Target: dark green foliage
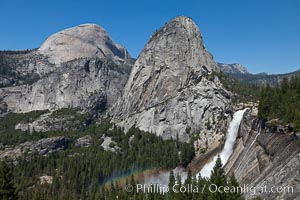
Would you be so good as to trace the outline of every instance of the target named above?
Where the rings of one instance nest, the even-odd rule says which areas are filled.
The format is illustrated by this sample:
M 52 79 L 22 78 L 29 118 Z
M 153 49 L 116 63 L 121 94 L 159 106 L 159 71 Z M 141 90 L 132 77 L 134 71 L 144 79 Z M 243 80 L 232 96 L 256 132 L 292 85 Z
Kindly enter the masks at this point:
M 65 129 L 60 131 L 36 132 L 30 133 L 30 131 L 26 131 L 16 130 L 15 127 L 18 123 L 27 123 L 32 122 L 42 115 L 50 111 L 47 110 L 35 111 L 24 113 L 10 113 L 0 119 L 0 144 L 7 145 L 14 145 L 28 141 L 32 141 L 47 137 L 64 135 L 72 138 L 84 135 L 83 129 L 86 128 L 86 125 L 89 118 L 88 114 L 83 114 L 79 113 L 78 109 L 70 108 L 65 108 L 58 110 L 54 111 L 49 117 L 57 119 L 62 119 L 61 126 Z M 83 130 L 77 132 L 73 131 L 69 131 L 70 127 L 73 130 Z M 92 129 L 91 125 L 88 129 Z M 52 123 L 48 125 L 53 125 Z M 66 119 L 66 121 L 62 120 Z M 62 135 L 62 131 L 64 131 Z
M 71 108 L 64 108 L 57 110 L 53 111 L 51 115 L 54 117 L 56 117 L 68 115 L 77 115 L 79 111 L 77 110 L 79 109 Z
M 221 190 L 221 192 L 210 192 L 207 188 L 202 195 L 201 199 L 214 200 L 243 200 L 244 198 L 242 194 L 240 189 L 238 189 L 239 185 L 233 173 L 229 178 L 225 175 L 225 174 L 220 157 L 218 156 L 216 163 L 213 169 L 209 180 L 200 178 L 198 181 L 198 185 L 202 185 L 207 184 L 207 186 L 211 185 L 215 185 L 219 188 L 228 188 L 227 192 L 223 192 L 226 190 Z M 214 186 L 212 190 L 216 190 Z
M 240 190 L 235 190 L 234 192 L 230 192 L 228 195 L 229 199 L 239 200 L 243 200 L 244 198 Z M 238 188 L 239 186 L 239 184 L 234 174 L 232 174 L 229 178 L 228 185 L 231 187 Z
M 9 167 L 5 162 L 1 161 L 0 162 L 0 199 L 3 200 L 17 200 L 18 198 L 17 192 L 13 182 L 13 176 L 11 171 Z
M 110 200 L 119 199 L 163 199 L 181 200 L 190 199 L 217 199 L 225 194 L 216 194 L 212 195 L 207 189 L 197 193 L 186 192 L 172 193 L 165 195 L 154 193 L 133 192 L 129 193 L 117 182 L 110 182 L 106 184 L 110 177 L 117 177 L 123 174 L 129 174 L 137 169 L 146 169 L 150 168 L 167 169 L 173 169 L 179 165 L 186 165 L 190 162 L 194 155 L 193 145 L 188 143 L 182 143 L 177 140 L 164 140 L 156 135 L 144 132 L 134 128 L 130 129 L 126 134 L 119 128 L 114 126 L 107 120 L 102 120 L 101 124 L 94 124 L 90 125 L 84 130 L 72 132 L 60 132 L 60 135 L 66 135 L 74 141 L 77 138 L 86 135 L 90 135 L 93 139 L 92 145 L 85 148 L 76 147 L 73 142 L 68 149 L 46 156 L 47 157 L 34 154 L 28 154 L 26 158 L 19 159 L 17 165 L 13 168 L 14 180 L 20 199 L 53 199 L 57 200 L 72 199 L 106 199 Z M 186 187 L 190 185 L 198 186 L 201 191 L 205 184 L 207 188 L 212 183 L 220 185 L 236 186 L 238 184 L 234 178 L 227 179 L 222 167 L 222 163 L 218 161 L 214 169 L 211 179 L 195 178 L 189 170 L 186 182 L 182 183 L 180 175 L 172 172 L 169 178 L 171 187 L 175 182 L 179 183 L 178 190 L 182 184 Z M 120 149 L 115 152 L 105 151 L 101 146 L 104 137 L 110 137 Z M 45 175 L 49 175 L 53 177 L 53 184 L 39 184 L 39 177 Z M 244 199 L 238 192 L 237 194 L 227 194 L 225 199 Z M 22 120 L 31 120 L 39 115 L 35 113 L 24 115 Z M 55 112 L 54 115 L 63 116 L 67 113 L 77 114 L 69 110 Z M 125 182 L 134 185 L 139 181 L 129 176 Z M 46 137 L 54 133 L 45 133 Z
M 270 86 L 274 86 L 278 85 L 283 78 L 289 78 L 300 74 L 300 70 L 298 70 L 293 72 L 284 74 L 274 74 L 270 75 L 265 73 L 253 74 L 229 74 L 229 75 L 243 83 L 250 84 L 262 85 L 266 85 L 269 84 Z
M 295 128 L 298 132 L 300 129 L 300 76 L 296 77 L 292 77 L 289 81 L 286 77 L 282 80 L 281 84 L 273 88 L 268 85 L 262 89 L 260 97 L 259 110 L 258 114 L 259 118 L 268 120 L 278 118 L 284 123 L 293 123 Z
M 256 84 L 252 84 L 242 83 L 226 74 L 225 74 L 221 72 L 215 72 L 214 71 L 213 76 L 218 76 L 218 77 L 225 88 L 230 91 L 238 95 L 233 97 L 233 101 L 236 103 L 243 102 L 247 102 L 251 101 L 252 102 L 256 102 L 259 98 L 259 97 L 261 86 Z
M 169 179 L 169 185 L 168 183 L 169 188 L 172 188 L 175 184 L 176 180 L 173 170 L 170 172 Z M 172 190 L 171 189 L 168 195 L 170 197 L 167 199 L 172 199 L 174 196 L 174 191 Z
M 188 165 L 194 156 L 195 154 L 194 155 L 195 149 L 194 151 L 194 146 L 188 143 L 183 143 L 179 146 L 180 150 L 180 157 L 181 165 L 186 166 Z
M 222 186 L 226 186 L 227 184 L 227 180 L 224 169 L 223 170 L 222 163 L 220 157 L 218 157 L 218 158 L 211 174 L 210 180 L 210 184 L 214 184 L 218 187 Z M 208 197 L 209 200 L 221 200 L 226 199 L 228 194 L 224 193 L 216 192 L 215 193 L 211 192 Z
M 10 62 L 14 62 L 14 64 L 17 62 L 6 55 L 0 53 L 0 75 L 12 76 L 16 76 L 16 74 L 11 67 L 12 63 Z
M 209 191 L 208 187 L 210 183 L 209 179 L 204 178 L 200 177 L 199 176 L 197 183 L 197 185 L 199 189 L 200 190 L 202 191 L 198 194 L 198 198 L 196 199 L 203 200 L 207 200 L 209 195 L 210 195 L 210 191 Z
M 0 119 L 0 143 L 5 144 L 3 145 L 10 144 L 15 144 L 27 141 L 35 137 L 39 134 L 35 135 L 31 135 L 27 132 L 22 132 L 19 130 L 15 130 L 15 125 L 19 123 L 28 123 L 33 121 L 39 117 L 41 115 L 49 111 L 44 110 L 46 111 L 34 111 L 27 113 L 10 113 L 4 117 Z
M 13 55 L 26 54 L 31 52 L 35 50 L 37 50 L 37 48 L 35 48 L 33 49 L 17 50 L 2 50 L 0 51 L 0 55 Z
M 213 183 L 219 186 L 224 186 L 226 183 L 226 177 L 224 169 L 223 169 L 221 160 L 219 156 L 218 157 L 216 161 L 216 163 L 211 174 L 211 177 L 210 178 L 212 183 Z
M 72 119 L 68 119 L 68 121 L 77 121 L 75 120 L 81 121 L 85 121 L 87 120 L 89 116 L 86 114 L 84 114 L 80 113 L 80 110 L 76 108 L 62 108 L 58 110 L 52 112 L 51 116 L 52 118 L 69 117 L 69 118 L 72 117 Z
M 187 187 L 190 185 L 197 186 L 199 192 L 188 192 L 178 193 L 172 194 L 173 199 L 178 199 L 183 200 L 187 199 L 208 200 L 243 200 L 244 198 L 242 194 L 236 189 L 239 185 L 233 173 L 228 179 L 225 173 L 221 161 L 220 157 L 219 157 L 214 167 L 210 179 L 200 177 L 196 178 L 191 176 L 193 175 L 189 171 L 187 177 L 187 178 L 183 186 Z M 216 185 L 210 189 L 214 190 L 215 186 L 218 187 L 229 188 L 226 193 L 225 190 L 219 190 L 222 192 L 212 192 L 208 190 L 211 185 Z M 177 182 L 181 183 L 181 177 L 177 174 Z
M 110 177 L 117 176 L 139 169 L 157 168 L 166 169 L 174 168 L 179 165 L 183 165 L 190 162 L 190 160 L 181 158 L 179 152 L 186 152 L 183 154 L 192 159 L 193 154 L 192 145 L 174 140 L 164 140 L 156 135 L 144 132 L 134 128 L 130 129 L 126 135 L 121 129 L 114 126 L 104 119 L 101 124 L 95 124 L 91 125 L 85 130 L 81 132 L 72 132 L 73 138 L 89 134 L 93 139 L 93 143 L 90 147 L 84 148 L 77 147 L 71 144 L 69 148 L 64 151 L 45 157 L 37 155 L 29 155 L 25 158 L 18 160 L 19 164 L 14 169 L 14 173 L 17 187 L 20 192 L 20 199 L 92 199 L 97 196 L 97 199 L 115 199 L 116 195 L 125 197 L 121 199 L 128 199 L 129 197 L 140 198 L 142 194 L 126 194 L 115 182 L 111 183 L 109 189 L 102 187 Z M 116 152 L 106 151 L 102 148 L 100 139 L 104 136 L 111 138 L 120 149 Z M 39 177 L 46 174 L 53 176 L 53 184 L 38 184 Z M 133 178 L 127 181 L 136 184 Z M 192 155 L 188 155 L 187 152 L 192 152 Z M 68 135 L 70 133 L 62 133 Z

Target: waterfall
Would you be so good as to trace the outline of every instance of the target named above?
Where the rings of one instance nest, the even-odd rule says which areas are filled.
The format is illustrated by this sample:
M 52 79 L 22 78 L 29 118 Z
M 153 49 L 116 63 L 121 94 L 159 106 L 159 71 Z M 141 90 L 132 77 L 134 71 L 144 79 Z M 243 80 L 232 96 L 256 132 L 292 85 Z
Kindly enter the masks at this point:
M 224 147 L 220 155 L 223 164 L 226 164 L 233 151 L 233 148 L 235 144 L 239 127 L 244 114 L 244 112 L 248 109 L 243 109 L 245 110 L 236 111 L 238 112 L 234 113 L 233 120 L 231 121 L 228 129 L 227 136 Z M 155 184 L 159 184 L 164 187 L 168 186 L 169 180 L 169 175 L 170 171 L 164 172 L 162 171 L 157 174 L 151 175 L 146 176 L 144 182 L 145 185 Z M 211 171 L 216 163 L 217 157 L 216 155 L 213 160 L 205 165 L 200 172 L 199 171 L 197 177 L 200 173 L 202 177 L 210 177 Z M 175 175 L 180 174 L 182 179 L 182 183 L 184 182 L 187 176 L 187 172 L 183 169 L 178 167 L 173 170 Z
M 227 162 L 233 151 L 233 148 L 235 144 L 239 127 L 245 111 L 247 110 L 247 108 L 243 110 L 240 110 L 234 113 L 232 121 L 230 123 L 227 133 L 227 135 L 224 147 L 220 154 L 219 154 L 222 161 L 222 163 L 224 166 Z M 197 176 L 201 175 L 203 177 L 210 177 L 211 173 L 212 170 L 215 165 L 218 155 L 216 155 L 211 162 L 207 163 L 201 170 L 197 175 Z

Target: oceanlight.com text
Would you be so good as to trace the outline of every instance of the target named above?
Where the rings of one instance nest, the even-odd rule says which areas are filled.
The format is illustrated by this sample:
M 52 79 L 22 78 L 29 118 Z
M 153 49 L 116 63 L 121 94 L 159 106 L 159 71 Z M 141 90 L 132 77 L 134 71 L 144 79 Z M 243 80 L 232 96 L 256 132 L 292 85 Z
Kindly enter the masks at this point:
M 218 186 L 215 184 L 208 184 L 210 185 L 205 184 L 200 188 L 199 186 L 191 184 L 186 185 L 176 184 L 175 184 L 171 187 L 159 184 L 152 184 L 148 185 L 144 184 L 137 184 L 134 186 L 129 184 L 125 186 L 125 190 L 128 192 L 147 193 L 155 193 L 166 194 L 170 192 L 179 193 L 203 193 L 208 190 L 209 192 L 214 193 L 247 193 L 251 195 L 258 195 L 264 193 L 293 193 L 294 189 L 292 186 L 266 186 L 256 187 L 250 186 L 246 184 L 237 187 L 231 186 Z

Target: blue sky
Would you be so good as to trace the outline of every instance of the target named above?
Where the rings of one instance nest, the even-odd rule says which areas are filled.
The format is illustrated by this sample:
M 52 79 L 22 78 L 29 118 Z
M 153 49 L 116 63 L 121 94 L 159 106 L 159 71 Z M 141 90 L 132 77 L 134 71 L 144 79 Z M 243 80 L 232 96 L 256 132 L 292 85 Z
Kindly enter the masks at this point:
M 217 62 L 232 63 L 240 63 L 247 67 L 250 72 L 255 73 L 261 72 L 276 73 L 290 72 L 300 68 L 300 1 L 296 0 L 190 0 L 183 1 L 167 0 L 153 0 L 149 1 L 143 0 L 136 1 L 114 0 L 87 0 L 83 1 L 67 0 L 0 0 L 0 49 L 22 49 L 39 47 L 46 38 L 57 31 L 84 23 L 96 23 L 105 28 L 115 41 L 125 46 L 134 57 L 138 55 L 154 31 L 176 16 L 181 15 L 192 17 L 199 27 L 203 36 L 207 49 L 212 53 Z

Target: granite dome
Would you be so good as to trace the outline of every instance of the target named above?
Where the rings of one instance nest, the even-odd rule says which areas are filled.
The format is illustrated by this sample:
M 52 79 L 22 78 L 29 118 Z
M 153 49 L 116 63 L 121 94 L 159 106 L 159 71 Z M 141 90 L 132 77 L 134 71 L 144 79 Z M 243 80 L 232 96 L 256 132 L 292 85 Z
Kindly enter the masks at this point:
M 42 54 L 48 56 L 50 62 L 57 64 L 73 60 L 77 58 L 87 57 L 88 58 L 93 57 L 104 58 L 108 58 L 112 60 L 117 62 L 121 62 L 130 57 L 127 50 L 123 46 L 119 44 L 115 43 L 105 30 L 101 27 L 95 24 L 83 24 L 78 26 L 63 30 L 54 34 L 47 38 L 45 42 L 41 46 L 38 51 Z

